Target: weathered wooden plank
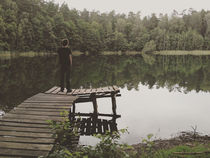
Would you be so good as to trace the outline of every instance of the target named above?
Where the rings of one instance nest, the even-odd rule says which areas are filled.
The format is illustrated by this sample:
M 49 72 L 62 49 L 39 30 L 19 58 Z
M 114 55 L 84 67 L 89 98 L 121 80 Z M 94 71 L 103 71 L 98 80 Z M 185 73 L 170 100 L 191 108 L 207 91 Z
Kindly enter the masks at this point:
M 14 136 L 6 137 L 0 136 L 0 143 L 3 142 L 20 142 L 25 143 L 40 144 L 53 144 L 55 140 L 50 138 L 35 138 L 19 137 L 12 137 Z
M 97 88 L 97 93 L 102 93 L 103 91 L 103 89 L 101 88 Z
M 39 138 L 52 138 L 53 134 L 45 133 L 39 133 L 27 132 L 23 132 L 9 131 L 0 131 L 0 136 L 9 136 L 24 137 Z
M 50 93 L 52 94 L 56 94 L 62 89 L 59 87 L 58 86 L 56 90 L 55 88 L 55 90 Z
M 10 113 L 15 114 L 19 114 L 30 115 L 45 116 L 55 116 L 59 117 L 61 112 L 58 111 L 54 112 L 50 112 L 36 111 L 22 110 L 13 110 L 11 111 L 10 112 Z
M 75 89 L 75 90 L 72 95 L 78 95 L 80 91 L 80 89 Z
M 0 126 L 0 131 L 14 131 L 27 132 L 42 133 L 53 133 L 53 131 L 49 129 L 41 128 L 37 128 L 23 127 L 18 127 L 4 126 Z
M 113 89 L 116 91 L 120 91 L 120 90 L 117 86 L 113 86 Z
M 4 122 L 0 120 L 0 126 L 5 126 L 20 127 L 25 127 L 34 128 L 38 128 L 49 129 L 50 128 L 49 125 L 45 124 L 39 124 L 25 123 L 10 122 Z
M 4 142 L 1 142 L 0 144 L 0 148 L 15 149 L 34 150 L 50 151 L 52 149 L 53 145 L 38 144 L 22 143 L 5 142 Z
M 103 87 L 103 91 L 106 93 L 107 93 L 111 92 L 109 88 L 107 87 Z
M 34 105 L 45 106 L 69 106 L 73 104 L 72 102 L 66 103 L 37 103 L 39 102 L 33 103 L 26 103 L 25 102 L 21 103 L 18 107 L 20 107 L 20 105 L 32 105 L 30 106 Z
M 33 120 L 50 120 L 61 121 L 64 119 L 62 117 L 48 116 L 41 116 L 31 115 L 30 117 L 27 115 L 21 115 L 8 113 L 3 117 L 5 118 L 9 118 L 24 119 L 28 119 L 29 118 Z
M 45 97 L 52 98 L 59 98 L 57 99 L 62 98 L 75 98 L 72 96 L 63 95 L 55 94 L 47 94 L 43 93 L 39 93 L 29 98 L 39 97 L 41 98 Z
M 1 156 L 0 154 L 0 158 L 14 158 L 13 156 Z M 19 157 L 15 156 L 15 158 L 22 158 L 23 157 L 21 157 L 17 156 Z
M 17 123 L 26 123 L 39 124 L 43 124 L 48 125 L 50 124 L 46 122 L 48 121 L 42 120 L 34 120 L 27 118 L 29 119 L 24 119 L 10 118 L 6 118 L 4 117 L 0 119 L 0 121 Z
M 77 97 L 73 96 L 63 95 L 50 95 L 52 94 L 46 95 L 47 94 L 43 95 L 40 95 L 34 96 L 30 98 L 29 98 L 26 100 L 24 101 L 39 101 L 37 100 L 44 101 L 49 101 L 47 100 L 52 101 L 70 101 L 70 102 L 74 101 Z
M 86 89 L 82 89 L 82 87 L 79 92 L 79 94 L 85 94 Z
M 89 87 L 87 90 L 86 88 L 85 94 L 90 94 L 91 93 L 91 89 Z
M 51 105 L 47 106 L 43 106 L 38 104 L 39 105 L 32 104 L 34 105 L 22 104 L 18 106 L 20 107 L 27 108 L 31 108 L 44 109 L 68 109 L 71 107 L 69 106 L 49 106 Z
M 110 91 L 110 92 L 114 91 L 113 87 L 112 86 L 108 86 L 108 88 Z
M 76 89 L 72 89 L 72 92 L 68 93 L 67 92 L 67 96 L 72 95 Z
M 55 86 L 53 87 L 44 93 L 48 93 L 47 94 L 52 92 L 59 87 Z
M 114 117 L 117 118 L 122 116 L 120 115 L 109 114 L 97 113 L 97 114 L 99 116 L 103 116 L 110 117 Z M 96 114 L 90 113 L 74 113 L 75 116 L 93 116 Z
M 60 112 L 69 111 L 69 109 L 41 109 L 35 108 L 25 107 L 27 108 L 21 107 L 15 108 L 18 110 L 30 111 L 39 112 Z
M 98 92 L 97 91 L 97 88 L 93 88 L 91 92 L 94 93 Z
M 65 94 L 67 93 L 67 89 L 65 87 L 63 92 L 61 92 L 61 91 L 56 94 L 66 95 Z
M 68 97 L 58 98 L 44 97 L 40 98 L 42 97 L 35 97 L 37 98 L 33 97 L 35 98 L 28 99 L 23 102 L 39 102 L 37 101 L 42 102 L 51 102 L 49 103 L 53 102 L 57 102 L 55 101 L 60 102 L 68 102 L 66 103 L 73 102 L 76 98 L 75 97 L 71 97 L 67 98 Z M 63 96 L 65 96 L 64 94 Z
M 46 156 L 47 156 L 49 152 L 48 151 L 44 151 L 28 150 L 22 150 L 10 149 L 6 149 L 0 148 L 0 155 L 3 156 L 9 156 L 20 157 L 18 156 L 23 157 L 29 157 L 27 158 L 31 157 Z
M 69 103 L 67 104 L 73 103 L 71 101 L 67 101 L 63 100 L 61 101 L 57 100 L 59 101 L 53 100 L 46 101 L 38 100 L 36 101 L 24 101 L 24 103 L 53 103 L 51 104 L 56 103 Z

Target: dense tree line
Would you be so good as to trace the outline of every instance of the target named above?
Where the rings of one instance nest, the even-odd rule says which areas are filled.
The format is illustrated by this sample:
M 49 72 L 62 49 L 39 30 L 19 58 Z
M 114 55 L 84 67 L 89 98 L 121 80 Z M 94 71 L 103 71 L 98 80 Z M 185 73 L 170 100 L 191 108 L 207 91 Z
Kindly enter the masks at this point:
M 181 14 L 174 11 L 171 16 L 165 15 L 158 15 L 152 14 L 151 16 L 141 17 L 140 12 L 136 13 L 131 12 L 127 15 L 123 14 L 117 14 L 113 11 L 108 13 L 102 13 L 95 11 L 86 11 L 88 10 L 79 11 L 75 9 L 69 9 L 66 3 L 60 6 L 52 1 L 48 2 L 41 0 L 0 0 L 0 50 L 23 51 L 53 51 L 58 47 L 60 39 L 64 38 L 68 38 L 72 44 L 72 49 L 84 52 L 87 51 L 93 53 L 97 53 L 103 51 L 151 51 L 147 48 L 152 46 L 152 50 L 210 50 L 210 11 L 197 11 L 190 9 L 187 11 L 183 11 Z

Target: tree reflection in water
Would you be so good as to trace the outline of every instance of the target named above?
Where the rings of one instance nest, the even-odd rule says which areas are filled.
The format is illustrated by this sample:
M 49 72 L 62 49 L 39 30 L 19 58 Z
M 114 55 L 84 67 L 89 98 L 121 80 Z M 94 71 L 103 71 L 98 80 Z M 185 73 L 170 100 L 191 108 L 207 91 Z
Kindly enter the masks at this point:
M 123 56 L 84 56 L 74 57 L 73 67 L 71 80 L 72 88 L 89 87 L 98 87 L 112 85 L 116 85 L 122 88 L 126 88 L 129 90 L 133 89 L 138 90 L 139 83 L 146 85 L 151 88 L 167 87 L 169 91 L 177 90 L 182 92 L 187 93 L 193 90 L 208 92 L 210 91 L 210 56 L 151 56 L 147 55 L 141 56 L 140 55 L 134 56 Z M 13 58 L 9 60 L 0 60 L 0 85 L 1 89 L 0 94 L 0 108 L 4 111 L 8 111 L 20 103 L 27 98 L 37 93 L 45 91 L 55 85 L 58 85 L 58 72 L 56 56 L 38 56 L 33 58 L 27 57 L 23 57 Z

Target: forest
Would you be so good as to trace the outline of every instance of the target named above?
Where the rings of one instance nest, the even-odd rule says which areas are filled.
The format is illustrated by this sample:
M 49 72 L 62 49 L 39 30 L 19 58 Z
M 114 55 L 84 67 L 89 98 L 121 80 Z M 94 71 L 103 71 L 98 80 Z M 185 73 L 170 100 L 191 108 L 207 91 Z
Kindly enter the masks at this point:
M 0 51 L 10 51 L 25 52 L 29 51 L 40 52 L 40 51 L 53 52 L 59 47 L 61 38 L 69 38 L 72 50 L 83 52 L 88 52 L 91 54 L 97 54 L 104 51 L 119 51 L 123 52 L 128 51 L 150 51 L 173 50 L 210 50 L 210 11 L 205 10 L 197 11 L 191 8 L 180 13 L 174 10 L 174 11 L 171 15 L 163 14 L 158 15 L 154 14 L 148 16 L 142 17 L 140 12 L 135 13 L 130 11 L 128 14 L 120 14 L 113 11 L 106 13 L 101 13 L 98 11 L 89 11 L 85 10 L 81 11 L 74 9 L 70 9 L 67 4 L 58 5 L 54 1 L 36 0 L 0 0 Z

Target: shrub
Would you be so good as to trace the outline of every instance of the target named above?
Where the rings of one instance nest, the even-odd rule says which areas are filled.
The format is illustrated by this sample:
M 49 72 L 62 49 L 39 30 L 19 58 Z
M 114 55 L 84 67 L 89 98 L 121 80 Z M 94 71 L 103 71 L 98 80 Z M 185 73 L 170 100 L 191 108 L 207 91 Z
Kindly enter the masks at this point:
M 144 47 L 142 51 L 145 53 L 151 53 L 155 51 L 156 51 L 156 46 L 155 41 L 152 40 L 148 42 L 144 45 Z

